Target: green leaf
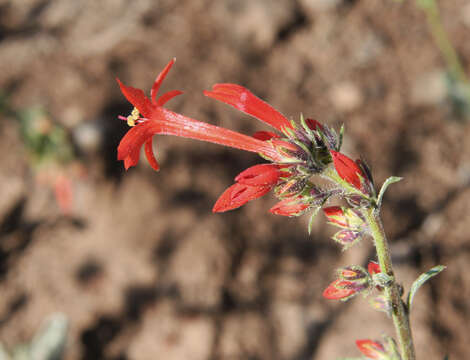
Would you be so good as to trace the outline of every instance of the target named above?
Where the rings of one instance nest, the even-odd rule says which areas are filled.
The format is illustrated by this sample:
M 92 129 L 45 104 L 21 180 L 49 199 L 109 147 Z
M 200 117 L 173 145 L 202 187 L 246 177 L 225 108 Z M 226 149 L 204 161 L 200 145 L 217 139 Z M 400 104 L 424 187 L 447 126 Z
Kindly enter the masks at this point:
M 440 265 L 439 265 L 432 268 L 425 273 L 421 274 L 414 282 L 412 285 L 407 297 L 407 306 L 409 311 L 411 310 L 412 302 L 415 295 L 419 288 L 427 281 L 431 278 L 437 275 L 446 268 L 446 266 Z
M 393 176 L 386 179 L 386 180 L 383 184 L 378 196 L 377 207 L 380 209 L 383 197 L 385 192 L 389 185 L 400 181 L 404 178 L 400 177 L 397 177 Z
M 314 209 L 310 217 L 308 225 L 308 233 L 310 236 L 312 227 L 313 226 L 313 222 L 316 216 L 321 208 L 321 206 L 319 206 Z

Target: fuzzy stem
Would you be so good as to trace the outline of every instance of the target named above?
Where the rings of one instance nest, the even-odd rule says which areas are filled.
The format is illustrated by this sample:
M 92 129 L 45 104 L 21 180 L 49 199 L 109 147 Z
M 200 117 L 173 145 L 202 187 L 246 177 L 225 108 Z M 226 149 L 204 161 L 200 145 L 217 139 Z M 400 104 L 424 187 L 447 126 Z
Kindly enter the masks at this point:
M 374 240 L 380 267 L 382 272 L 390 277 L 391 283 L 384 288 L 385 297 L 392 305 L 391 313 L 398 339 L 403 360 L 415 360 L 415 353 L 409 319 L 409 315 L 405 305 L 401 298 L 400 289 L 394 277 L 390 250 L 383 227 L 378 210 L 373 208 L 363 210 L 363 212 Z

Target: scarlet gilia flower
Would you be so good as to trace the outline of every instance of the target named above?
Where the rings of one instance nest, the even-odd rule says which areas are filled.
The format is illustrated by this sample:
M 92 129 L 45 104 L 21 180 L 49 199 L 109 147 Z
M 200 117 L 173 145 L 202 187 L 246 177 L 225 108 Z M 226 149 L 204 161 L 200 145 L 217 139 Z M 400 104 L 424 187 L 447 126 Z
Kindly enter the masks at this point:
M 131 128 L 122 139 L 118 148 L 118 160 L 123 160 L 126 170 L 139 162 L 140 149 L 144 145 L 146 158 L 153 169 L 158 170 L 159 165 L 153 153 L 152 138 L 157 134 L 180 136 L 205 141 L 258 153 L 271 163 L 257 165 L 245 170 L 235 178 L 235 183 L 222 194 L 214 206 L 213 212 L 221 212 L 231 210 L 264 195 L 274 188 L 276 196 L 282 201 L 270 210 L 276 214 L 291 216 L 299 214 L 317 203 L 318 194 L 308 192 L 313 186 L 308 179 L 314 174 L 320 173 L 332 160 L 329 149 L 339 150 L 341 138 L 335 131 L 311 119 L 304 120 L 302 116 L 300 125 L 293 122 L 242 86 L 233 84 L 216 84 L 211 91 L 204 91 L 206 96 L 219 100 L 273 127 L 278 132 L 262 131 L 250 136 L 195 120 L 162 107 L 168 101 L 182 92 L 175 89 L 157 97 L 158 89 L 176 60 L 172 59 L 156 79 L 150 93 L 150 98 L 146 97 L 142 90 L 127 86 L 117 79 L 122 92 L 129 102 L 135 106 L 130 115 L 118 117 L 126 121 Z
M 364 339 L 362 340 L 357 340 L 356 345 L 361 353 L 369 359 L 380 360 L 385 360 L 389 359 L 388 355 L 384 347 L 380 342 L 376 342 L 368 339 Z

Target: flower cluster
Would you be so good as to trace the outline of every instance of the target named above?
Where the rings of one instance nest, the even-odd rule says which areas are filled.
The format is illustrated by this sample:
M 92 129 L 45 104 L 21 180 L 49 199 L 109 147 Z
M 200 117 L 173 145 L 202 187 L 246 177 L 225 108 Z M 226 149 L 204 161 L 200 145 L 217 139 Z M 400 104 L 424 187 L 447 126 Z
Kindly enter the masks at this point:
M 366 291 L 372 288 L 374 285 L 373 275 L 381 272 L 379 265 L 374 262 L 370 262 L 368 266 L 368 272 L 360 266 L 349 266 L 338 270 L 338 279 L 334 281 L 324 290 L 323 295 L 325 298 L 335 300 L 348 300 L 358 294 Z
M 338 183 L 335 188 L 322 189 L 310 181 L 313 175 L 325 176 L 326 171 L 332 162 L 337 172 L 337 179 L 345 184 L 348 189 L 348 198 L 351 202 L 359 204 L 372 198 L 373 186 L 369 173 L 360 162 L 356 163 L 340 152 L 343 130 L 339 134 L 333 129 L 313 119 L 305 119 L 301 115 L 299 124 L 290 120 L 242 86 L 234 84 L 215 84 L 211 91 L 203 91 L 206 96 L 223 102 L 273 127 L 275 131 L 261 131 L 250 136 L 202 122 L 171 111 L 163 107 L 167 101 L 183 92 L 174 90 L 157 97 L 160 86 L 174 63 L 173 58 L 157 77 L 148 99 L 142 90 L 125 85 L 118 79 L 119 85 L 124 96 L 135 106 L 130 116 L 119 118 L 128 122 L 131 128 L 122 139 L 118 148 L 118 159 L 123 161 L 126 169 L 139 163 L 140 147 L 144 146 L 146 157 L 153 169 L 159 170 L 159 165 L 153 153 L 152 139 L 155 134 L 175 135 L 219 144 L 257 153 L 270 162 L 248 168 L 237 176 L 234 183 L 219 198 L 213 208 L 213 212 L 223 212 L 237 208 L 274 190 L 274 194 L 280 201 L 270 209 L 271 213 L 287 216 L 297 216 L 314 207 L 319 208 L 332 196 L 344 192 Z

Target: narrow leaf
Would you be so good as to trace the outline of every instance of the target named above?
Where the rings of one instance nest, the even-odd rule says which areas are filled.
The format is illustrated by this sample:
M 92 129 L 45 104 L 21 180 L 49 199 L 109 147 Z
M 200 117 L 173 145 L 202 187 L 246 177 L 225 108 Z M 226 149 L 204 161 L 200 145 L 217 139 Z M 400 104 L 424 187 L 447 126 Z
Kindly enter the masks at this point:
M 413 299 L 418 289 L 427 281 L 431 278 L 438 274 L 446 268 L 446 266 L 440 265 L 439 265 L 432 268 L 428 271 L 427 272 L 422 274 L 416 279 L 412 285 L 409 293 L 407 297 L 407 305 L 409 312 L 411 309 L 411 307 Z
M 313 210 L 309 220 L 308 227 L 308 233 L 310 236 L 312 230 L 313 222 L 316 216 L 321 208 L 322 207 L 317 207 L 314 209 Z
M 386 180 L 383 184 L 378 196 L 377 207 L 380 209 L 383 197 L 385 192 L 389 185 L 400 181 L 404 178 L 400 177 L 397 177 L 393 176 L 386 179 Z

